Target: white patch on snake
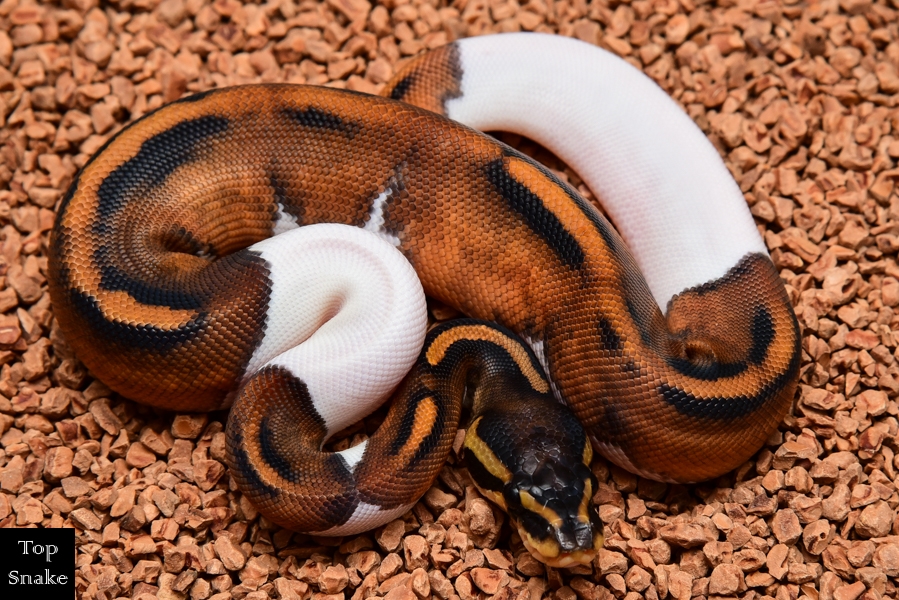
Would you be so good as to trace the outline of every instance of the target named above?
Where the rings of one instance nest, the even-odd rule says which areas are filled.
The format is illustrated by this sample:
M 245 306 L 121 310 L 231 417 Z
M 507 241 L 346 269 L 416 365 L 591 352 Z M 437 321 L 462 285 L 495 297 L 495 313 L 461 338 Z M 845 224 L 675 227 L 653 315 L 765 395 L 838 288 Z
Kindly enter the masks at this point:
M 573 168 L 599 199 L 633 255 L 663 313 L 672 297 L 684 290 L 722 277 L 748 253 L 767 253 L 742 193 L 714 147 L 681 107 L 646 75 L 607 51 L 571 38 L 531 33 L 512 33 L 461 39 L 457 43 L 462 74 L 461 96 L 445 101 L 447 117 L 481 131 L 512 131 L 540 143 Z
M 291 214 L 286 211 L 284 205 L 278 202 L 277 204 L 278 208 L 272 229 L 272 235 L 274 236 L 299 227 L 296 216 Z
M 344 461 L 350 473 L 353 473 L 357 464 L 362 460 L 364 451 L 367 445 L 367 440 L 365 440 L 357 445 L 337 453 Z
M 328 224 L 304 226 L 253 244 L 250 249 L 265 261 L 269 274 L 269 291 L 264 336 L 250 358 L 243 380 L 265 366 L 281 367 L 305 384 L 314 408 L 330 435 L 354 423 L 380 406 L 409 370 L 417 358 L 426 332 L 427 312 L 421 284 L 410 264 L 394 246 L 379 236 L 352 226 Z
M 385 510 L 378 506 L 360 502 L 357 506 L 353 514 L 345 524 L 320 532 L 313 532 L 312 535 L 332 536 L 353 535 L 367 531 L 394 520 L 409 511 L 415 505 L 413 503 L 389 510 Z
M 542 367 L 550 384 L 552 390 L 555 397 L 559 402 L 564 404 L 564 401 L 557 387 L 550 374 L 545 353 L 545 343 L 543 340 L 533 339 L 523 334 L 520 335 L 533 351 Z
M 399 247 L 401 243 L 400 239 L 395 235 L 387 231 L 385 224 L 385 211 L 389 198 L 393 192 L 392 187 L 387 187 L 389 188 L 377 196 L 373 201 L 368 220 L 363 228 L 364 229 L 375 233 L 395 246 Z

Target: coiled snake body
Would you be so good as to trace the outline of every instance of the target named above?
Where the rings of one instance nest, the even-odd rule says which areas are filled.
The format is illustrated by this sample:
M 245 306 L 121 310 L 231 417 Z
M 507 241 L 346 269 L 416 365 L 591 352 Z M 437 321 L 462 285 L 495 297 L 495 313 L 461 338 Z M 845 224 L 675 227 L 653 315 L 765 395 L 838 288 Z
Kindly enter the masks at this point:
M 530 33 L 462 40 L 413 60 L 388 85 L 382 98 L 323 88 L 279 85 L 239 87 L 208 92 L 168 105 L 124 129 L 85 166 L 61 205 L 51 242 L 50 291 L 60 327 L 85 364 L 112 388 L 129 398 L 168 409 L 199 411 L 234 405 L 228 423 L 229 465 L 242 490 L 273 520 L 294 529 L 337 534 L 361 531 L 400 515 L 430 486 L 451 448 L 466 387 L 474 405 L 464 447 L 469 470 L 484 493 L 510 512 L 526 544 L 551 565 L 589 560 L 601 539 L 590 501 L 592 445 L 615 463 L 650 478 L 687 482 L 710 478 L 738 466 L 755 452 L 790 407 L 798 372 L 798 327 L 787 296 L 735 184 L 711 144 L 673 102 L 637 70 L 597 48 L 562 38 Z M 481 133 L 433 113 L 440 113 L 482 130 L 507 129 L 531 136 L 572 165 L 597 194 L 629 245 L 590 204 L 539 164 Z M 385 425 L 367 443 L 333 455 L 319 451 L 325 439 L 370 411 L 397 388 Z M 423 291 L 475 319 L 440 326 L 427 335 Z

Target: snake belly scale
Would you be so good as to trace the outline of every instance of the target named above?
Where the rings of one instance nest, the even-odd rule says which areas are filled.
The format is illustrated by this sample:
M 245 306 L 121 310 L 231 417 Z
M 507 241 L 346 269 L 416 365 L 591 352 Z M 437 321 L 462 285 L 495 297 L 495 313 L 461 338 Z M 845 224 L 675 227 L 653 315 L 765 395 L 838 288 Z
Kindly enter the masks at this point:
M 595 514 L 588 506 L 595 484 L 588 468 L 593 448 L 634 473 L 667 481 L 695 482 L 722 474 L 747 460 L 782 418 L 791 403 L 798 375 L 799 331 L 789 299 L 732 179 L 712 146 L 674 103 L 641 73 L 596 47 L 552 36 L 517 34 L 462 40 L 412 60 L 377 97 L 324 88 L 281 85 L 242 86 L 198 94 L 159 109 L 122 130 L 85 165 L 60 206 L 51 241 L 49 288 L 59 326 L 81 359 L 99 378 L 126 397 L 167 409 L 201 411 L 233 406 L 228 427 L 230 467 L 242 490 L 276 522 L 306 531 L 342 534 L 370 528 L 403 513 L 428 489 L 450 450 L 466 389 L 474 415 L 464 443 L 468 467 L 483 493 L 510 512 L 527 546 L 552 565 L 588 560 L 600 539 Z M 578 193 L 532 159 L 446 116 L 481 130 L 505 129 L 531 136 L 572 165 L 595 191 L 625 239 Z M 396 387 L 387 421 L 367 443 L 334 455 L 319 451 L 325 439 L 383 402 Z M 475 319 L 441 326 L 427 335 L 422 291 Z M 344 252 L 355 265 L 341 272 Z

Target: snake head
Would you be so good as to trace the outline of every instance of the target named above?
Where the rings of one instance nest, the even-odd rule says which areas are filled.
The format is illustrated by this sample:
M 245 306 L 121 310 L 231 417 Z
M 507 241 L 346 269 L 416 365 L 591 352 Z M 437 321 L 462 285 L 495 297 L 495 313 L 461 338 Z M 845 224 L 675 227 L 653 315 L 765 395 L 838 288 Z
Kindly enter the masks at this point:
M 562 568 L 592 562 L 603 543 L 602 527 L 592 503 L 596 480 L 589 467 L 592 456 L 592 446 L 581 425 L 565 406 L 552 401 L 529 409 L 528 403 L 500 410 L 491 410 L 476 418 L 466 433 L 464 461 L 481 493 L 508 513 L 527 549 L 539 560 L 552 567 Z
M 503 490 L 504 499 L 524 545 L 539 560 L 552 567 L 563 568 L 592 562 L 603 543 L 602 526 L 591 503 L 596 480 L 589 468 L 583 463 L 570 464 L 562 459 L 557 447 L 545 449 L 537 449 L 523 460 L 520 468 Z

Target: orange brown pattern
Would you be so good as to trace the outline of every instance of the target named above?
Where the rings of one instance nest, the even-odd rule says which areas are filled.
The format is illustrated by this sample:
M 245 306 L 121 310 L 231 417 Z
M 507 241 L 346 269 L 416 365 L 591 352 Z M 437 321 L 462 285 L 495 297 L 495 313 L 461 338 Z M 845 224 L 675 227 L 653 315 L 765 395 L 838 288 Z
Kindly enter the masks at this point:
M 442 115 L 446 115 L 445 106 L 446 101 L 458 97 L 462 94 L 461 88 L 462 72 L 458 47 L 454 44 L 449 44 L 418 56 L 405 65 L 381 91 L 382 96 L 408 103 Z
M 84 363 L 117 391 L 152 405 L 202 410 L 222 405 L 237 383 L 262 332 L 268 292 L 266 266 L 244 247 L 270 234 L 278 202 L 303 223 L 332 222 L 361 225 L 366 221 L 374 198 L 392 188 L 385 221 L 420 276 L 427 294 L 471 316 L 495 321 L 544 344 L 550 375 L 559 391 L 610 458 L 641 473 L 664 479 L 688 481 L 713 477 L 742 463 L 755 451 L 791 403 L 798 369 L 798 332 L 794 316 L 775 269 L 765 256 L 749 256 L 722 281 L 674 300 L 666 321 L 619 236 L 597 211 L 541 167 L 490 138 L 408 104 L 327 89 L 296 86 L 250 86 L 217 91 L 161 109 L 124 130 L 85 169 L 60 210 L 51 246 L 50 291 L 61 327 Z M 414 78 L 416 93 L 445 98 L 451 49 L 433 58 L 446 68 L 434 70 L 426 59 L 403 73 Z M 717 315 L 710 322 L 705 305 Z

